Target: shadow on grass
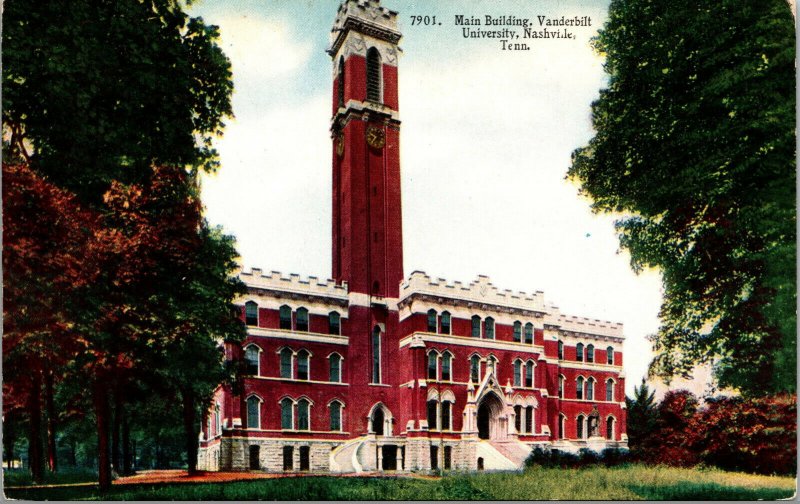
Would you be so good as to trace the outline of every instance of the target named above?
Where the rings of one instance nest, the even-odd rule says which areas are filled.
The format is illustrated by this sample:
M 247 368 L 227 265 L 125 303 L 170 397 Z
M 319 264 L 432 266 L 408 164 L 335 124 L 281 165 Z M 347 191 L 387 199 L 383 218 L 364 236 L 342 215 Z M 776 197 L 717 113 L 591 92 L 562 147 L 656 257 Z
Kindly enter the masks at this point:
M 64 468 L 55 473 L 49 471 L 45 471 L 44 476 L 44 484 L 66 484 L 90 482 L 97 482 L 97 474 L 94 470 L 85 468 Z M 9 486 L 25 486 L 33 484 L 31 474 L 29 470 L 17 469 L 4 469 L 4 485 Z
M 684 482 L 679 484 L 666 486 L 626 485 L 628 489 L 636 493 L 646 500 L 760 500 L 774 500 L 792 497 L 795 491 L 777 488 L 761 488 L 757 489 L 741 487 L 724 486 L 714 483 L 700 483 Z

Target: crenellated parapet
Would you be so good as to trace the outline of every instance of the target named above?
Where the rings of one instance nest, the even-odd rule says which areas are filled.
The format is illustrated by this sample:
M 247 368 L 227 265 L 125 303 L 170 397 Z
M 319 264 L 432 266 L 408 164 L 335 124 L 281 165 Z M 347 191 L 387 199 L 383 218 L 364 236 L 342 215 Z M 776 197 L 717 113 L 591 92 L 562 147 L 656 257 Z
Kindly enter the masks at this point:
M 315 276 L 302 277 L 297 274 L 290 274 L 286 276 L 280 272 L 272 271 L 265 275 L 260 268 L 253 268 L 249 271 L 241 271 L 238 276 L 247 286 L 249 290 L 258 290 L 279 293 L 283 295 L 292 294 L 303 296 L 312 296 L 330 298 L 346 302 L 348 298 L 348 287 L 346 282 L 338 283 L 331 279 L 321 280 Z
M 530 293 L 499 289 L 492 284 L 488 276 L 480 275 L 474 282 L 464 283 L 457 281 L 450 282 L 440 278 L 434 279 L 420 271 L 414 271 L 400 286 L 400 304 L 415 297 L 429 298 L 445 300 L 459 304 L 470 304 L 474 306 L 484 306 L 501 311 L 527 312 L 539 316 L 544 316 L 549 308 L 545 306 L 544 295 L 541 291 Z
M 624 337 L 622 324 L 583 317 L 564 315 L 558 315 L 557 322 L 560 332 L 565 335 L 570 335 L 578 337 L 597 337 L 610 338 L 622 341 Z
M 359 36 L 366 36 L 378 41 L 384 41 L 396 46 L 401 37 L 397 24 L 397 13 L 380 5 L 380 0 L 344 0 L 340 6 L 331 33 L 331 45 L 328 51 L 331 55 L 337 54 L 342 46 L 348 39 L 351 32 Z M 391 54 L 381 51 L 385 59 Z M 396 52 L 390 55 L 396 58 Z M 394 61 L 386 61 L 391 64 L 395 64 Z

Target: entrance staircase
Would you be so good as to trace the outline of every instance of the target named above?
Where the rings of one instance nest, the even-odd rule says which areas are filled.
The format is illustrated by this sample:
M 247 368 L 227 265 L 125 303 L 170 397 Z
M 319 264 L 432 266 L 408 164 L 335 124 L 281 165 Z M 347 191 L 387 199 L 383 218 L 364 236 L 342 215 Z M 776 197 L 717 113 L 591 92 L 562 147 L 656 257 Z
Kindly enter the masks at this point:
M 361 437 L 350 440 L 332 451 L 330 457 L 330 471 L 334 473 L 360 473 L 364 471 L 359 461 L 360 451 L 364 443 L 365 438 Z
M 483 469 L 489 471 L 513 471 L 520 470 L 524 467 L 524 463 L 531 451 L 531 448 L 523 443 L 514 440 L 500 441 L 484 441 L 479 442 L 476 448 L 476 457 L 483 458 Z

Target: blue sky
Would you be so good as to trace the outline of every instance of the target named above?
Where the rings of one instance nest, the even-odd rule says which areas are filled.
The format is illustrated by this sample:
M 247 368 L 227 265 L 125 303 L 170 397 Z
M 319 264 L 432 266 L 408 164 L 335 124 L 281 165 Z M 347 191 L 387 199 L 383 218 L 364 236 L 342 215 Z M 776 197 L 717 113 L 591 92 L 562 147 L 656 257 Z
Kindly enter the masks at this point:
M 564 180 L 572 151 L 591 139 L 590 105 L 605 82 L 601 59 L 588 44 L 604 20 L 607 2 L 592 0 L 431 2 L 384 0 L 381 4 L 399 12 L 403 54 L 399 64 L 405 274 L 421 269 L 432 276 L 468 282 L 485 273 L 501 289 L 541 291 L 565 313 L 625 323 L 627 391 L 641 380 L 651 355 L 645 336 L 655 331 L 661 298 L 659 275 L 650 271 L 636 277 L 630 270 L 628 255 L 619 251 L 611 216 L 594 216 L 574 185 Z M 222 46 L 234 64 L 234 119 L 230 120 L 224 137 L 217 142 L 223 164 L 218 174 L 204 178 L 203 195 L 208 219 L 236 236 L 243 266 L 328 278 L 330 274 L 330 97 L 331 61 L 325 51 L 339 1 L 204 1 L 195 4 L 191 12 L 222 28 Z M 498 41 L 464 39 L 454 21 L 454 15 L 506 15 L 531 18 L 538 16 L 592 16 L 592 28 L 574 28 L 575 40 L 531 40 L 532 51 L 503 52 Z M 412 14 L 436 16 L 441 27 L 410 26 Z

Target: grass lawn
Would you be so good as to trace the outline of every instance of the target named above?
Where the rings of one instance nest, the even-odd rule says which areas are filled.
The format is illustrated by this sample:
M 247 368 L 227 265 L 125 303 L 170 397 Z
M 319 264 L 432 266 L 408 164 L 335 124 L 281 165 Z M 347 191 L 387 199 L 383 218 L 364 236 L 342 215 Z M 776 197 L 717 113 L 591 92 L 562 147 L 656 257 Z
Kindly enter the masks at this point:
M 771 477 L 729 472 L 713 469 L 684 469 L 630 465 L 616 468 L 596 467 L 580 469 L 531 468 L 522 473 L 460 474 L 428 479 L 403 477 L 393 478 L 332 477 L 325 476 L 269 479 L 223 483 L 139 485 L 116 486 L 102 498 L 110 500 L 414 500 L 534 500 L 561 499 L 584 500 L 698 500 L 770 500 L 792 497 L 795 492 L 795 479 L 788 477 Z M 63 487 L 55 488 L 6 490 L 7 497 L 30 500 L 46 500 L 100 499 L 101 495 L 96 487 Z

